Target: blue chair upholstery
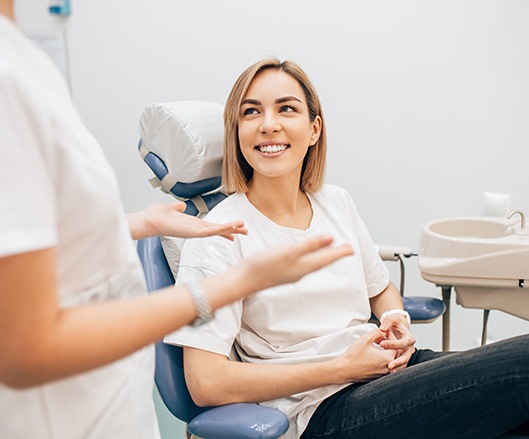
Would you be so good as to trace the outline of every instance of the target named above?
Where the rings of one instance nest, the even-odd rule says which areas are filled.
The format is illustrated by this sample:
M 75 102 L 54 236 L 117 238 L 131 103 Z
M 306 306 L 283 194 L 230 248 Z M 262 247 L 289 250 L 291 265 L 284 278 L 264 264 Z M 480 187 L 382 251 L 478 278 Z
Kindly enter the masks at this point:
M 404 307 L 410 315 L 412 323 L 429 323 L 440 317 L 445 311 L 445 304 L 440 300 L 435 298 L 424 296 L 403 296 L 402 299 Z
M 166 344 L 161 341 L 155 345 L 156 354 L 155 381 L 163 402 L 171 413 L 186 424 L 188 432 L 205 439 L 276 439 L 286 432 L 289 424 L 286 415 L 278 410 L 254 404 L 240 403 L 227 405 L 213 408 L 209 407 L 198 407 L 193 401 L 188 391 L 184 376 L 183 351 L 181 347 Z M 166 259 L 159 236 L 138 241 L 137 251 L 143 267 L 148 288 L 151 292 L 174 284 L 174 279 Z

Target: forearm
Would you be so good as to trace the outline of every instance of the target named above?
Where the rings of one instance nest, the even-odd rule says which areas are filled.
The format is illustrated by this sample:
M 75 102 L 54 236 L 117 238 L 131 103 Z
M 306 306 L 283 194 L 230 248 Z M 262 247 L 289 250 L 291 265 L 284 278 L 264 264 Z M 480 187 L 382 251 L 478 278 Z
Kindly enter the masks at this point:
M 326 361 L 291 364 L 253 364 L 230 361 L 222 355 L 194 348 L 184 348 L 184 356 L 186 381 L 191 394 L 196 404 L 203 406 L 213 406 L 239 402 L 261 402 L 289 396 L 302 392 L 331 385 L 340 385 L 356 382 L 367 382 L 389 373 L 388 363 L 395 359 L 396 351 L 380 349 L 376 344 L 386 337 L 383 331 L 376 329 L 361 337 L 342 354 Z
M 190 392 L 196 404 L 202 406 L 215 406 L 239 402 L 263 402 L 338 383 L 339 372 L 333 361 L 314 363 L 277 365 L 278 364 L 253 364 L 217 358 L 213 361 L 204 360 L 209 357 L 217 355 L 195 349 L 185 348 L 186 364 L 185 368 L 187 381 Z M 201 359 L 187 360 L 191 352 L 206 355 Z
M 57 309 L 56 294 L 36 292 L 32 299 L 24 299 L 22 290 L 13 296 L 13 302 L 19 299 L 20 305 L 13 309 L 13 319 L 0 322 L 0 381 L 15 387 L 29 387 L 90 370 L 117 360 L 161 338 L 165 335 L 194 320 L 196 315 L 194 306 L 186 287 L 171 287 L 152 295 L 73 308 Z M 252 286 L 243 280 L 247 278 L 245 265 L 213 279 L 205 279 L 203 284 L 213 309 L 217 309 L 246 294 Z M 39 283 L 41 288 L 51 290 L 55 286 Z M 28 303 L 31 303 L 31 317 L 27 316 Z M 4 311 L 10 312 L 5 306 Z
M 393 284 L 389 283 L 385 290 L 370 299 L 370 303 L 372 312 L 379 318 L 386 311 L 393 309 L 403 309 L 402 299 L 399 292 Z
M 50 248 L 0 258 L 0 382 L 16 387 L 27 387 L 86 371 L 109 363 L 161 338 L 166 334 L 197 318 L 194 306 L 186 287 L 169 288 L 148 296 L 121 301 L 64 309 L 58 308 L 56 249 Z M 201 281 L 211 306 L 214 310 L 257 291 L 282 283 L 294 282 L 306 274 L 352 252 L 347 246 L 328 247 L 332 239 L 325 237 L 314 237 L 305 241 L 271 250 L 247 259 L 223 274 Z

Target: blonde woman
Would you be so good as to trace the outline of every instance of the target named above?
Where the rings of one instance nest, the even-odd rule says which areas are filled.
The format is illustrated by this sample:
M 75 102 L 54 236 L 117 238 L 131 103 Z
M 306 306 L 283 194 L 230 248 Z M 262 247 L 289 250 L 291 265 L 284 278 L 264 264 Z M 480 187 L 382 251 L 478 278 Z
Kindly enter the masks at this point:
M 197 404 L 206 406 L 240 402 L 255 402 L 279 408 L 291 419 L 287 438 L 380 438 L 495 437 L 519 426 L 528 432 L 529 410 L 529 337 L 522 337 L 462 353 L 448 354 L 416 349 L 408 315 L 403 309 L 399 293 L 390 282 L 387 270 L 377 254 L 370 236 L 348 194 L 341 188 L 323 184 L 326 150 L 325 122 L 319 99 L 306 74 L 294 62 L 265 59 L 247 68 L 237 80 L 228 98 L 225 111 L 225 137 L 224 186 L 232 194 L 209 213 L 208 221 L 223 222 L 233 218 L 242 218 L 248 230 L 248 236 L 235 236 L 235 246 L 215 237 L 187 242 L 183 249 L 178 283 L 221 272 L 264 249 L 299 241 L 322 232 L 332 234 L 338 243 L 352 246 L 354 253 L 291 285 L 274 287 L 239 301 L 220 311 L 212 322 L 199 330 L 185 329 L 165 338 L 167 342 L 184 346 L 186 378 L 192 396 Z M 368 322 L 372 312 L 383 322 L 378 327 Z M 235 353 L 243 361 L 229 361 Z

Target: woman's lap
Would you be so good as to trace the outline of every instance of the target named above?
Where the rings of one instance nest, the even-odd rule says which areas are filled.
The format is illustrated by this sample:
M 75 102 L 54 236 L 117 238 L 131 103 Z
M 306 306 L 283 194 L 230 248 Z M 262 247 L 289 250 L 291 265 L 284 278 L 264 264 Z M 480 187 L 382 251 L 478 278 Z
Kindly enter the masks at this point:
M 457 353 L 438 353 L 427 350 L 416 351 L 407 369 L 365 384 L 354 384 L 330 397 L 319 406 L 302 437 L 308 439 L 325 437 L 330 439 L 349 438 L 389 437 L 393 439 L 414 437 L 435 438 L 454 438 L 463 437 L 480 438 L 495 437 L 529 420 L 529 336 L 521 336 L 479 348 Z

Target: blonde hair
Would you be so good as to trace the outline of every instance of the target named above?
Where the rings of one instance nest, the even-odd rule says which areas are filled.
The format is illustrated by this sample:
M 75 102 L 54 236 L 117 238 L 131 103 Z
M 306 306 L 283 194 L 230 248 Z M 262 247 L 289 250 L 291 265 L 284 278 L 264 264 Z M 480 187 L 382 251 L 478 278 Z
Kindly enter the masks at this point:
M 308 107 L 310 121 L 313 122 L 318 115 L 321 119 L 321 132 L 318 140 L 313 146 L 309 148 L 304 160 L 301 174 L 300 189 L 306 192 L 314 192 L 320 190 L 323 184 L 326 162 L 326 130 L 320 100 L 306 73 L 295 63 L 287 60 L 282 62 L 275 58 L 262 60 L 248 67 L 238 78 L 232 88 L 224 110 L 224 138 L 223 183 L 223 189 L 226 193 L 241 192 L 249 192 L 249 182 L 253 175 L 253 170 L 244 157 L 240 149 L 238 133 L 238 125 L 241 103 L 252 81 L 262 72 L 270 69 L 283 71 L 291 76 L 298 82 L 305 94 Z

